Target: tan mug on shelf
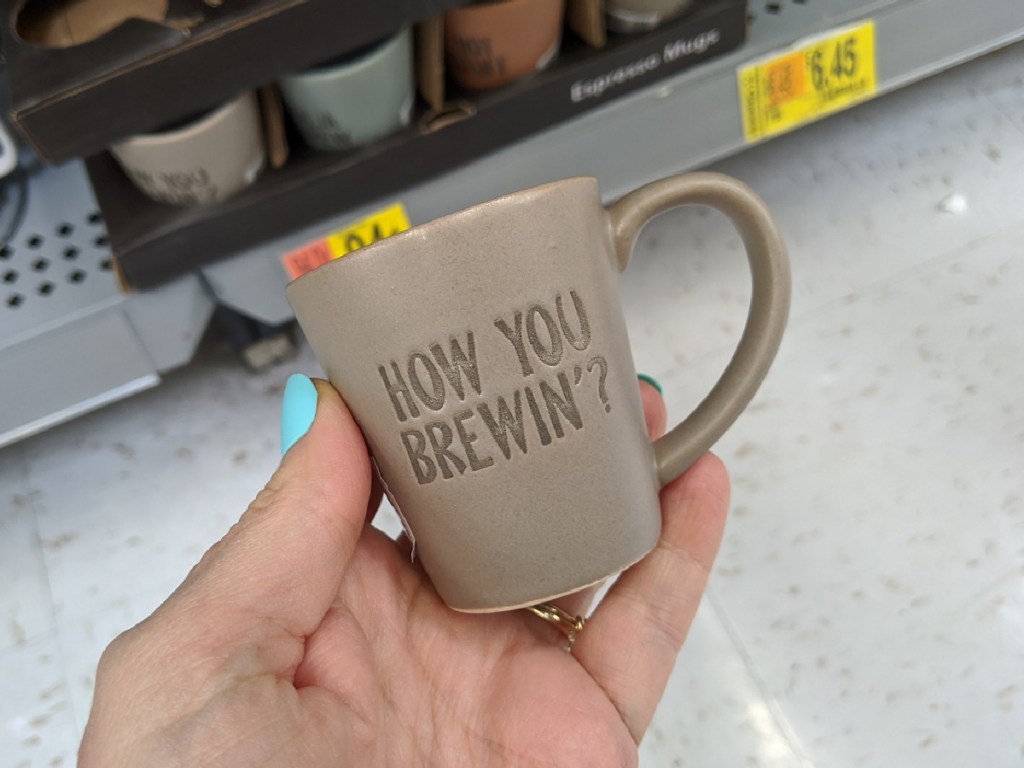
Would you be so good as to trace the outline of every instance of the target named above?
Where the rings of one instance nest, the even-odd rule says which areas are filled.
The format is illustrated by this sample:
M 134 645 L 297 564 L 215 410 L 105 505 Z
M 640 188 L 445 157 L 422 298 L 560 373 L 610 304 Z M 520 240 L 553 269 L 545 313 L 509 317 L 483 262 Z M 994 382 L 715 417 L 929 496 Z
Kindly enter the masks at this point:
M 495 2 L 476 3 L 451 9 L 445 13 L 444 32 L 447 68 L 457 82 L 468 89 L 479 90 L 502 86 L 545 68 L 556 58 L 561 41 L 564 0 L 499 0 Z
M 779 346 L 788 313 L 790 281 L 786 250 L 766 207 L 746 185 L 720 174 L 696 173 L 652 182 L 605 208 L 594 178 L 571 178 L 502 197 L 409 230 L 309 272 L 287 286 L 287 296 L 316 355 L 363 430 L 391 500 L 403 518 L 418 556 L 443 600 L 458 611 L 489 612 L 531 605 L 585 588 L 629 567 L 653 548 L 660 533 L 659 489 L 682 473 L 724 433 L 754 395 Z M 743 237 L 752 272 L 752 299 L 746 326 L 732 361 L 704 401 L 676 428 L 652 444 L 648 438 L 618 292 L 618 277 L 628 264 L 637 234 L 658 213 L 683 204 L 709 204 L 729 216 Z
M 220 107 L 201 116 L 155 132 L 131 137 L 112 146 L 110 151 L 136 186 L 148 196 L 161 202 L 177 205 L 207 205 L 225 200 L 252 183 L 263 169 L 266 159 L 258 101 L 253 93 L 247 92 Z

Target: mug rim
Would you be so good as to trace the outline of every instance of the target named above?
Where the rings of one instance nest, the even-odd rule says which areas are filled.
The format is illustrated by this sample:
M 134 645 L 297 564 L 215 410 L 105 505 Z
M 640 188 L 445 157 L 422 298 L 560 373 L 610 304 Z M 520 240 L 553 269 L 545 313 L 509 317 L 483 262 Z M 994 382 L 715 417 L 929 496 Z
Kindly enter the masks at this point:
M 245 91 L 205 115 L 195 122 L 174 129 L 140 134 L 128 137 L 112 145 L 112 149 L 137 148 L 147 148 L 181 140 L 186 140 L 204 131 L 225 119 L 236 110 L 244 107 L 245 103 L 255 97 L 251 91 Z
M 384 251 L 384 249 L 411 239 L 421 237 L 424 233 L 456 224 L 462 219 L 501 206 L 531 202 L 541 195 L 545 195 L 562 188 L 583 185 L 591 186 L 596 192 L 599 188 L 598 181 L 594 176 L 574 176 L 538 185 L 506 194 L 433 219 L 359 249 L 340 258 L 335 258 L 299 276 L 286 285 L 286 295 L 303 282 L 309 282 L 308 278 L 316 277 L 325 278 L 329 268 L 362 261 Z
M 382 39 L 362 56 L 352 60 L 333 65 L 316 65 L 281 78 L 281 83 L 305 83 L 312 84 L 330 80 L 339 75 L 348 75 L 368 68 L 386 58 L 392 51 L 409 38 L 409 28 L 404 28 L 395 35 Z
M 465 5 L 456 6 L 445 11 L 445 15 L 466 16 L 485 14 L 491 11 L 497 6 L 501 6 L 505 7 L 516 6 L 531 5 L 543 2 L 546 0 L 484 0 L 480 2 L 475 2 Z

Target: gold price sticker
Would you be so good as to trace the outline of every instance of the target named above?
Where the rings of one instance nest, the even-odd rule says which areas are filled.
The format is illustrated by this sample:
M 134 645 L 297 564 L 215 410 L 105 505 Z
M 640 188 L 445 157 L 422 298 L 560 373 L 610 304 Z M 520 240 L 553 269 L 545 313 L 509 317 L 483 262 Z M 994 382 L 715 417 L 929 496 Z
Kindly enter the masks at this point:
M 803 124 L 872 98 L 877 92 L 874 21 L 865 22 L 802 41 L 791 48 L 743 66 L 737 71 L 744 134 L 747 142 L 753 142 L 788 131 Z
M 397 203 L 373 213 L 349 226 L 334 232 L 320 240 L 309 243 L 284 255 L 282 261 L 285 271 L 292 280 L 330 261 L 344 256 L 356 250 L 409 229 L 410 225 L 406 211 L 401 203 Z

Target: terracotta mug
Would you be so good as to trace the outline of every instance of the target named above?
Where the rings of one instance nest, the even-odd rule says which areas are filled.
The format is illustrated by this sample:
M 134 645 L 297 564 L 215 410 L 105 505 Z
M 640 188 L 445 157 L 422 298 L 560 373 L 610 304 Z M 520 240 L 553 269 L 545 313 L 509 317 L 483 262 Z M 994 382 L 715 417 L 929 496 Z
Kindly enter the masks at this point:
M 790 285 L 787 251 L 765 206 L 746 185 L 719 174 L 699 173 L 657 180 L 604 208 L 595 178 L 572 178 L 512 194 L 409 230 L 318 268 L 288 285 L 287 296 L 315 353 L 362 428 L 387 491 L 439 596 L 454 609 L 472 612 L 500 611 L 540 603 L 596 583 L 634 564 L 655 546 L 660 533 L 659 488 L 679 476 L 723 434 L 754 395 L 778 348 L 788 313 Z M 711 205 L 729 215 L 743 237 L 752 272 L 752 298 L 747 323 L 734 357 L 708 396 L 680 425 L 652 444 L 648 438 L 617 287 L 619 273 L 627 266 L 638 231 L 659 212 L 687 203 Z
M 254 93 L 247 92 L 220 107 L 202 115 L 152 133 L 134 136 L 111 146 L 110 151 L 132 181 L 140 190 L 153 199 L 174 205 L 207 205 L 225 200 L 252 183 L 264 168 L 266 157 L 259 106 Z
M 694 0 L 605 0 L 605 10 L 608 28 L 617 32 L 630 32 L 651 30 L 667 20 L 682 14 L 691 8 Z
M 168 21 L 169 0 L 56 0 L 26 0 L 16 12 L 15 31 L 25 41 L 48 48 L 66 48 L 90 42 L 111 31 L 132 19 L 161 24 Z
M 468 89 L 479 90 L 501 86 L 543 69 L 555 59 L 560 45 L 564 4 L 563 0 L 499 0 L 495 2 L 477 3 L 452 9 L 445 13 L 444 33 L 447 67 L 456 81 Z

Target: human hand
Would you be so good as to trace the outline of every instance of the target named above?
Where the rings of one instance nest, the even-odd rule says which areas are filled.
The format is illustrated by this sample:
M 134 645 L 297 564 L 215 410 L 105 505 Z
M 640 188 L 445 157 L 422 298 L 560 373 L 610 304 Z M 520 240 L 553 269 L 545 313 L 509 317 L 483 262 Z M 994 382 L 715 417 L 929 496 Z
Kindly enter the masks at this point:
M 730 488 L 724 466 L 709 454 L 661 492 L 663 532 L 656 549 L 617 579 L 568 654 L 557 629 L 524 610 L 479 616 L 454 612 L 441 601 L 402 538 L 397 543 L 368 524 L 381 497 L 372 489 L 370 460 L 361 433 L 338 393 L 326 382 L 318 381 L 313 425 L 285 455 L 277 472 L 235 526 L 205 554 L 183 583 L 153 615 L 112 642 L 100 661 L 93 707 L 79 754 L 81 768 L 128 766 L 505 766 L 632 766 L 700 600 L 724 527 Z M 665 406 L 654 387 L 640 384 L 646 419 L 652 437 L 665 430 Z M 572 613 L 584 609 L 588 594 L 557 601 Z

